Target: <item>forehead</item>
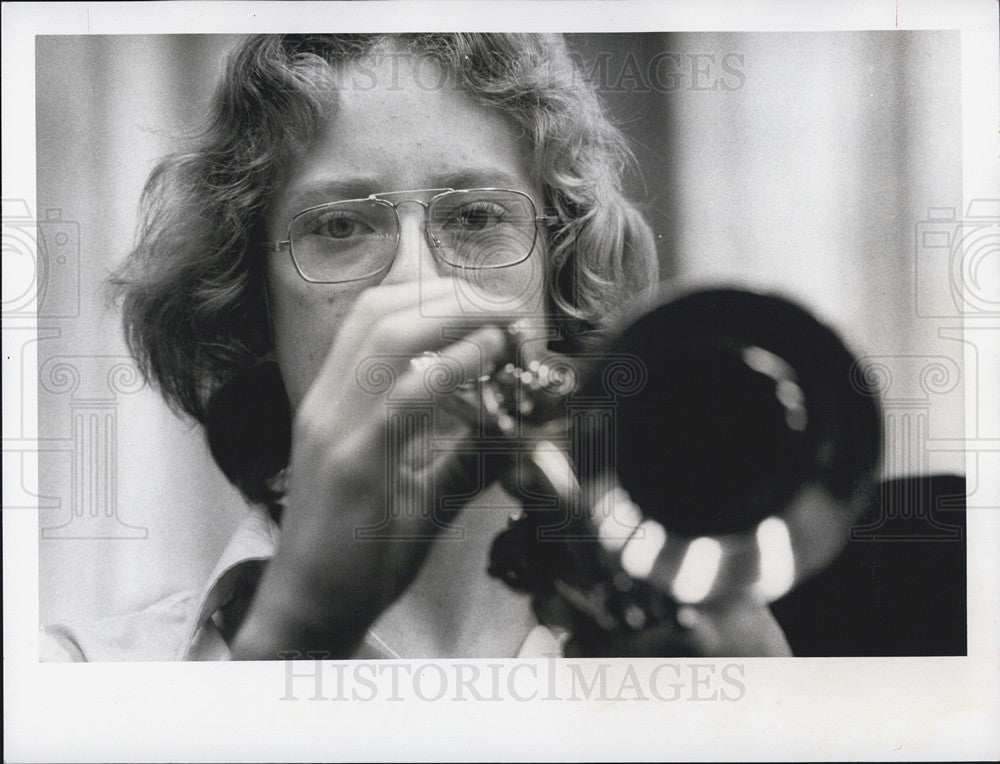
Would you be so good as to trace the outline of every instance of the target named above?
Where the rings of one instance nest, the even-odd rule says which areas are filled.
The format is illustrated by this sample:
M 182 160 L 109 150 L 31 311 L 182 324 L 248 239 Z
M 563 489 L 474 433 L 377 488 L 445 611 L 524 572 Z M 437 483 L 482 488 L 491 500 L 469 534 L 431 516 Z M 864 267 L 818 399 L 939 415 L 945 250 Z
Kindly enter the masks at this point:
M 530 144 L 512 118 L 498 110 L 475 101 L 460 84 L 457 77 L 428 56 L 392 49 L 376 51 L 362 59 L 338 65 L 334 70 L 335 86 L 329 91 L 333 108 L 309 148 L 292 163 L 282 195 L 285 205 L 296 209 L 336 198 L 353 198 L 379 192 L 421 188 L 509 187 L 531 193 Z

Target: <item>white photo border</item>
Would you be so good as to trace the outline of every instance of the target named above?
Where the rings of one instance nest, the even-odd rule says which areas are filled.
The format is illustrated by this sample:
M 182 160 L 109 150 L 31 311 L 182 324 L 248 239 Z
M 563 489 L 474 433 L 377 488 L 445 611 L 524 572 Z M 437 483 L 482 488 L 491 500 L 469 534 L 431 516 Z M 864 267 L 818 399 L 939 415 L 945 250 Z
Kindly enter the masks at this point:
M 333 699 L 337 670 L 329 664 L 147 664 L 55 665 L 38 663 L 38 516 L 22 511 L 3 514 L 5 759 L 10 761 L 149 760 L 566 759 L 994 759 L 1000 756 L 1000 655 L 1000 519 L 996 511 L 969 512 L 969 656 L 960 658 L 822 659 L 711 661 L 633 661 L 612 667 L 613 681 L 626 682 L 632 667 L 642 686 L 657 669 L 683 686 L 679 699 L 553 701 L 549 695 L 554 663 L 545 660 L 465 662 L 500 677 L 499 700 L 456 699 L 452 690 L 435 701 L 434 678 L 454 683 L 464 670 L 457 661 L 410 661 L 400 675 L 424 672 L 428 684 L 406 684 L 394 700 L 390 671 L 376 678 L 351 663 L 358 691 L 367 694 L 365 679 L 377 679 L 376 698 L 347 703 Z M 965 200 L 1000 197 L 997 144 L 998 106 L 997 4 L 992 2 L 655 3 L 615 2 L 133 3 L 7 4 L 3 10 L 3 197 L 35 199 L 34 35 L 41 34 L 131 34 L 304 31 L 307 27 L 380 32 L 426 29 L 537 31 L 626 31 L 916 29 L 959 29 L 962 35 L 963 189 Z M 11 360 L 4 354 L 4 438 L 12 410 L 37 415 L 8 372 Z M 999 413 L 995 396 L 967 414 L 968 432 L 995 432 Z M 967 349 L 967 367 L 997 368 L 999 326 L 993 337 Z M 982 470 L 984 495 L 1000 497 L 1000 469 Z M 311 671 L 323 671 L 323 700 L 313 700 Z M 580 661 L 582 672 L 600 671 L 599 663 Z M 717 702 L 694 702 L 703 691 Z

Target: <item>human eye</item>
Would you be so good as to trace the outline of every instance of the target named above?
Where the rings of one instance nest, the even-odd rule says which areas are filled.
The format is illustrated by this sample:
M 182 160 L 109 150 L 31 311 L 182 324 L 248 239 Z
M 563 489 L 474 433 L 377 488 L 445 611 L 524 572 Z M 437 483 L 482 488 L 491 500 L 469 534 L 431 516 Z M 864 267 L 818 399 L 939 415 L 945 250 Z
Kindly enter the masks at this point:
M 477 200 L 456 206 L 450 211 L 442 227 L 455 233 L 465 232 L 470 233 L 485 231 L 510 222 L 510 212 L 505 206 L 495 201 L 487 200 Z
M 377 230 L 374 225 L 358 212 L 349 210 L 327 210 L 316 213 L 304 226 L 304 234 L 335 242 L 348 243 L 354 240 L 372 236 L 376 234 Z
M 395 228 L 395 213 L 391 205 L 370 203 L 365 200 L 333 203 L 305 210 L 294 217 L 289 229 L 291 255 L 300 272 L 308 281 L 333 282 L 364 278 L 381 270 L 391 259 L 398 234 Z
M 484 189 L 468 191 L 456 191 L 438 198 L 431 207 L 429 232 L 440 256 L 451 265 L 466 268 L 496 268 L 520 262 L 530 253 L 535 236 L 534 219 L 531 202 L 527 196 L 513 191 Z

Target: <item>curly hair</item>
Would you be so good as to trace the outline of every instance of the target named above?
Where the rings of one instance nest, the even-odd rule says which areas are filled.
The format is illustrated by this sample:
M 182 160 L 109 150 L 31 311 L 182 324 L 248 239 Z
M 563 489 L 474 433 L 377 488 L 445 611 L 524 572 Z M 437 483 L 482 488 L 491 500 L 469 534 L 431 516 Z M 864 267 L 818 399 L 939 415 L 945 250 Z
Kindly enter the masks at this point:
M 267 212 L 292 158 L 308 146 L 332 110 L 333 66 L 375 54 L 382 45 L 435 59 L 469 97 L 506 115 L 520 127 L 531 146 L 533 178 L 543 190 L 547 212 L 559 220 L 548 232 L 547 294 L 552 315 L 578 337 L 602 328 L 614 307 L 656 281 L 657 261 L 652 234 L 635 206 L 622 193 L 622 175 L 630 156 L 626 142 L 572 62 L 561 36 L 522 34 L 408 34 L 404 35 L 274 35 L 249 37 L 232 52 L 213 100 L 210 117 L 184 151 L 166 157 L 155 167 L 143 191 L 141 220 L 135 247 L 112 280 L 122 301 L 126 341 L 148 381 L 156 385 L 170 405 L 208 426 L 210 442 L 227 385 L 263 364 L 273 347 L 261 245 Z M 215 455 L 225 473 L 252 499 L 239 465 Z M 282 459 L 274 457 L 261 469 L 272 472 Z M 222 407 L 235 410 L 233 400 Z

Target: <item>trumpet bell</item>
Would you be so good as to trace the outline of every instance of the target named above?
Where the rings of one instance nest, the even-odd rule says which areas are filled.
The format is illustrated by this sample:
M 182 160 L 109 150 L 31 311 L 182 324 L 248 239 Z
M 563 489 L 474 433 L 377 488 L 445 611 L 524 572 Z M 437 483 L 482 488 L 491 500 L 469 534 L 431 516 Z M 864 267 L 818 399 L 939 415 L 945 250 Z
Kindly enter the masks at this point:
M 687 535 L 729 534 L 754 528 L 762 519 L 780 512 L 805 485 L 818 484 L 849 508 L 853 494 L 871 489 L 879 461 L 880 419 L 876 397 L 854 358 L 837 335 L 802 308 L 783 298 L 727 288 L 696 292 L 662 302 L 631 322 L 608 343 L 615 357 L 629 356 L 642 367 L 642 388 L 617 397 L 608 388 L 607 364 L 595 366 L 580 391 L 581 397 L 597 400 L 615 397 L 611 417 L 590 418 L 574 441 L 581 456 L 595 441 L 614 442 L 616 478 L 647 517 L 656 519 L 668 530 Z
M 560 512 L 526 510 L 494 544 L 490 572 L 540 600 L 557 595 L 576 612 L 577 630 L 635 630 L 673 618 L 678 604 L 698 603 L 744 590 L 769 603 L 829 563 L 842 549 L 852 522 L 873 497 L 881 445 L 879 406 L 867 376 L 838 336 L 804 309 L 784 298 L 734 289 L 714 289 L 664 297 L 623 323 L 597 355 L 589 357 L 581 384 L 564 398 L 570 445 L 566 458 L 574 479 L 560 478 L 553 455 L 531 457 L 540 479 L 559 500 Z

